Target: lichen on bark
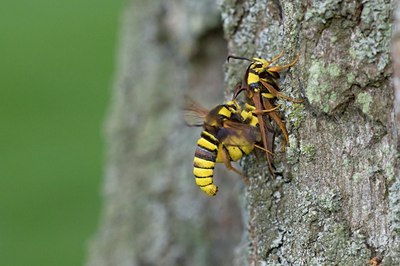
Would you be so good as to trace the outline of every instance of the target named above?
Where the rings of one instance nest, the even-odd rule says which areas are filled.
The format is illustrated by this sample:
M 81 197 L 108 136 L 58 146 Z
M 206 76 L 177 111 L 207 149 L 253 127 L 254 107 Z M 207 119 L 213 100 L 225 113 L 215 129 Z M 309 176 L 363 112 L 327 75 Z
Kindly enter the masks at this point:
M 221 7 L 226 37 L 229 43 L 230 53 L 248 57 L 259 56 L 269 59 L 284 49 L 286 54 L 282 61 L 286 62 L 300 53 L 300 61 L 286 73 L 280 81 L 283 92 L 295 97 L 301 96 L 305 98 L 304 109 L 300 111 L 296 105 L 280 100 L 290 134 L 290 146 L 283 155 L 276 151 L 275 162 L 279 175 L 271 178 L 264 163 L 255 161 L 253 157 L 247 158 L 243 163 L 251 182 L 246 195 L 249 228 L 247 258 L 238 259 L 243 262 L 271 265 L 319 265 L 323 264 L 364 265 L 373 257 L 379 257 L 385 265 L 395 265 L 399 263 L 398 242 L 398 232 L 393 229 L 393 216 L 398 215 L 394 202 L 398 202 L 395 170 L 397 149 L 393 130 L 393 94 L 390 76 L 392 72 L 390 56 L 391 27 L 393 3 L 385 0 L 367 1 L 222 1 Z M 240 78 L 245 66 L 240 63 L 230 63 L 226 72 L 228 83 Z

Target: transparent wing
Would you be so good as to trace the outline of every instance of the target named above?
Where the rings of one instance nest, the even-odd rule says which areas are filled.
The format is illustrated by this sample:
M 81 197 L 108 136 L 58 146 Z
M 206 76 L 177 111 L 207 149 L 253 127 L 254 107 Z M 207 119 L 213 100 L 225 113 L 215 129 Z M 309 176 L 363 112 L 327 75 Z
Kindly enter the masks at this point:
M 204 123 L 205 119 L 209 112 L 209 110 L 208 110 L 189 97 L 187 95 L 185 98 L 183 110 L 183 116 L 185 123 L 189 126 L 202 126 Z
M 252 145 L 260 139 L 260 134 L 258 128 L 252 126 L 248 124 L 240 123 L 227 120 L 228 121 L 224 121 L 224 125 L 218 131 L 216 136 L 218 140 L 226 145 L 237 146 L 243 146 Z

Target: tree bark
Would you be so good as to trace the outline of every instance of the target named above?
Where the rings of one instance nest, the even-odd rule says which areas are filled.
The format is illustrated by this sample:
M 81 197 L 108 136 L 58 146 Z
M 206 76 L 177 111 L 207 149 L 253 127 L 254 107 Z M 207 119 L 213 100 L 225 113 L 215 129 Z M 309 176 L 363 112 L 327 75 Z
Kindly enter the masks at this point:
M 106 126 L 107 154 L 104 190 L 104 207 L 99 228 L 91 243 L 87 265 L 365 265 L 372 259 L 387 265 L 400 265 L 400 187 L 398 163 L 400 96 L 394 101 L 390 47 L 392 32 L 393 2 L 386 0 L 358 1 L 306 1 L 294 0 L 246 1 L 220 0 L 218 11 L 215 1 L 177 0 L 135 1 L 128 6 L 124 15 L 119 61 L 111 106 Z M 180 113 L 183 95 L 188 94 L 208 107 L 221 103 L 223 91 L 230 99 L 232 87 L 243 77 L 246 62 L 234 61 L 225 64 L 225 80 L 221 69 L 227 54 L 251 57 L 271 58 L 283 49 L 286 53 L 279 63 L 287 63 L 300 54 L 300 61 L 283 75 L 280 81 L 282 91 L 289 96 L 305 98 L 304 105 L 280 100 L 281 110 L 290 134 L 290 147 L 280 153 L 282 136 L 277 135 L 275 162 L 278 174 L 272 178 L 265 161 L 249 156 L 241 162 L 250 182 L 246 190 L 239 177 L 225 178 L 228 174 L 217 170 L 215 180 L 221 189 L 216 197 L 207 199 L 194 184 L 191 167 L 195 144 L 200 131 L 184 127 Z M 393 82 L 400 93 L 400 30 L 400 26 L 394 29 L 393 50 L 395 68 Z
M 277 153 L 275 163 L 281 175 L 276 178 L 270 177 L 264 163 L 258 164 L 251 158 L 246 161 L 246 169 L 251 181 L 246 198 L 249 228 L 248 236 L 250 249 L 242 251 L 242 264 L 271 265 L 365 265 L 371 258 L 387 265 L 396 265 L 400 264 L 399 241 L 399 185 L 397 170 L 397 133 L 394 119 L 393 88 L 390 78 L 392 70 L 390 53 L 393 2 L 387 1 L 223 1 L 222 12 L 225 33 L 229 43 L 230 53 L 243 56 L 271 58 L 282 50 L 287 52 L 281 62 L 290 62 L 298 53 L 301 60 L 281 79 L 281 87 L 285 93 L 295 97 L 305 97 L 305 103 L 301 105 L 280 101 L 290 135 L 290 146 L 284 155 Z M 228 69 L 228 80 L 233 84 L 244 68 L 243 64 L 237 63 Z

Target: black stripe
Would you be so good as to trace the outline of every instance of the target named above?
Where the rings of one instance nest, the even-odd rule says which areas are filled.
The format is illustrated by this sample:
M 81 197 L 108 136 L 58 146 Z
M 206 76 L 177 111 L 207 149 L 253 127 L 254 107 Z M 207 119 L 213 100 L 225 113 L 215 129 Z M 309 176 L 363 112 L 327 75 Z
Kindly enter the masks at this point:
M 232 159 L 230 155 L 229 151 L 224 145 L 223 148 L 225 150 L 228 157 L 229 161 L 232 161 Z
M 240 151 L 241 151 L 242 155 L 242 156 L 247 155 L 242 149 L 240 146 L 237 146 Z
M 198 144 L 197 147 L 201 147 L 203 149 L 212 153 L 216 152 L 215 153 L 217 152 L 217 147 L 214 151 L 214 149 L 212 150 L 207 147 L 203 146 L 200 144 Z
M 210 185 L 214 183 L 212 182 L 206 185 L 197 185 L 200 187 L 205 187 Z
M 249 73 L 252 73 L 258 76 L 261 74 L 257 72 L 253 69 L 249 69 Z
M 280 77 L 278 72 L 275 72 L 265 71 L 261 73 L 259 73 L 255 71 L 252 69 L 251 68 L 249 72 L 254 74 L 261 78 L 271 85 L 276 89 L 279 91 L 278 82 L 279 77 Z M 262 87 L 262 85 L 260 82 L 250 83 L 249 85 L 251 89 L 256 88 Z
M 251 90 L 254 90 L 259 88 L 263 88 L 263 86 L 261 82 L 252 82 L 254 83 L 250 83 L 249 86 Z
M 246 124 L 250 124 L 252 120 L 252 119 L 249 115 L 243 122 Z
M 214 169 L 214 166 L 210 167 L 205 167 L 197 165 L 195 161 L 193 164 L 194 167 L 201 169 Z M 196 156 L 194 156 L 197 158 L 200 158 Z M 211 161 L 206 160 L 209 162 Z M 211 162 L 213 162 L 212 160 Z
M 267 71 L 265 71 L 259 74 L 259 76 L 260 78 L 274 80 L 276 82 L 280 77 L 279 73 L 277 72 Z
M 204 177 L 200 177 L 195 175 L 194 174 L 195 178 L 213 178 L 213 175 Z
M 265 82 L 271 85 L 271 86 L 275 88 L 275 90 L 280 91 L 280 89 L 278 83 L 273 80 L 269 79 L 264 80 L 267 81 Z M 269 89 L 264 88 L 267 90 Z
M 211 151 L 199 145 L 196 148 L 195 153 L 195 157 L 209 161 L 214 162 L 216 161 L 217 151 L 218 150 Z
M 218 145 L 218 141 L 215 137 L 214 135 L 214 138 L 216 139 L 213 139 L 203 131 L 201 133 L 201 137 L 208 141 L 209 142 L 217 146 Z M 212 135 L 214 134 L 211 134 L 208 130 L 207 132 L 208 134 Z

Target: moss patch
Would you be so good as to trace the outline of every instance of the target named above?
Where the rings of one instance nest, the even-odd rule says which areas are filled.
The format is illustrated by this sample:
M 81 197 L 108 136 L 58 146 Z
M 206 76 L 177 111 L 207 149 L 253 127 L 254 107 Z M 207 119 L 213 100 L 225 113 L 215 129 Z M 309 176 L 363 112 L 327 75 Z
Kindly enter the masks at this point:
M 366 92 L 362 92 L 358 94 L 356 98 L 356 104 L 359 106 L 363 113 L 368 114 L 370 110 L 371 106 L 371 104 L 373 100 L 371 96 L 371 95 Z
M 309 70 L 308 85 L 306 91 L 306 95 L 309 100 L 311 104 L 317 106 L 325 112 L 329 112 L 338 104 L 337 101 L 339 98 L 337 94 L 338 92 L 338 88 L 343 88 L 342 82 L 343 76 L 343 68 L 339 64 L 333 63 L 329 64 L 325 64 L 320 61 L 314 61 L 311 66 Z

